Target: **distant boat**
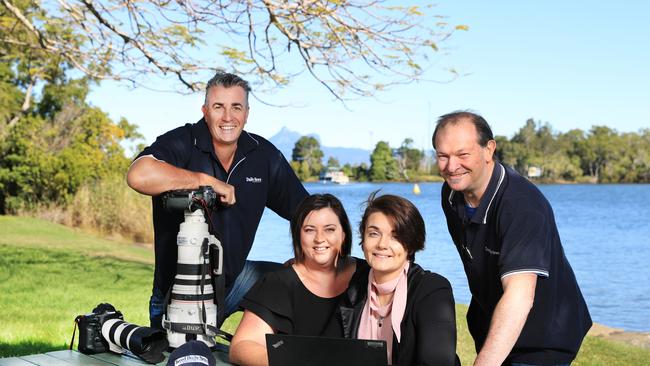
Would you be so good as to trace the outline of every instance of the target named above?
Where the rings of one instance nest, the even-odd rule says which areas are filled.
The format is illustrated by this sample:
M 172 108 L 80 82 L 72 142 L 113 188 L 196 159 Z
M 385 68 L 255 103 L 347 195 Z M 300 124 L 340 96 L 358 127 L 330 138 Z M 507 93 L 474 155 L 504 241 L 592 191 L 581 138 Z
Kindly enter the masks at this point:
M 418 183 L 415 183 L 413 187 L 413 192 L 415 195 L 419 195 L 421 192 L 420 188 Z
M 342 171 L 337 168 L 328 168 L 328 170 L 321 173 L 319 178 L 322 183 L 328 183 L 345 184 L 349 183 L 349 177 Z

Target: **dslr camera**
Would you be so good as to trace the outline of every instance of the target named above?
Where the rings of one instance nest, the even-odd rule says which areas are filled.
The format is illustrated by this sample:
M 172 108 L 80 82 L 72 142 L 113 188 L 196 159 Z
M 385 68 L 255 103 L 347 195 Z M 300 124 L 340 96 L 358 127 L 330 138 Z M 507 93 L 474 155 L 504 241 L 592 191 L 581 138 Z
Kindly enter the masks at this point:
M 141 359 L 152 364 L 158 363 L 164 360 L 163 352 L 168 348 L 169 344 L 164 331 L 148 327 L 143 327 L 125 322 L 121 312 L 117 311 L 111 304 L 101 303 L 90 314 L 78 316 L 76 320 L 80 330 L 78 347 L 79 351 L 85 354 L 95 354 L 109 351 L 122 354 L 130 352 Z
M 85 354 L 92 354 L 101 353 L 109 351 L 109 345 L 102 335 L 102 326 L 108 319 L 118 319 L 123 320 L 123 316 L 121 312 L 117 311 L 111 304 L 105 303 L 101 303 L 92 310 L 92 314 L 80 315 L 77 319 L 79 330 L 79 342 L 78 347 L 79 351 Z

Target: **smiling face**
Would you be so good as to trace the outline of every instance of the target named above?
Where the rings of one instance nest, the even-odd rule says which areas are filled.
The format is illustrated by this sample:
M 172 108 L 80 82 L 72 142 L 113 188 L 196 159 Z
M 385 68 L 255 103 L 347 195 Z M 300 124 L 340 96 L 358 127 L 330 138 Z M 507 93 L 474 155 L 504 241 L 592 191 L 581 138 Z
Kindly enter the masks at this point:
M 494 164 L 493 155 L 497 145 L 494 140 L 489 140 L 484 148 L 479 143 L 479 137 L 474 124 L 466 120 L 462 120 L 457 123 L 448 124 L 437 133 L 435 144 L 437 161 L 440 173 L 450 187 L 455 191 L 463 192 L 472 204 L 476 204 L 482 196 L 489 182 Z
M 327 207 L 317 210 L 311 211 L 304 219 L 300 232 L 300 240 L 302 252 L 304 256 L 303 263 L 307 266 L 335 267 L 335 262 L 341 250 L 345 235 L 338 217 L 331 208 Z
M 403 245 L 399 242 L 395 236 L 393 220 L 381 212 L 374 212 L 368 217 L 365 228 L 362 246 L 366 260 L 373 269 L 375 281 L 382 283 L 392 280 L 399 276 L 408 259 L 408 253 Z
M 214 86 L 206 93 L 205 103 L 202 107 L 202 111 L 206 122 L 210 131 L 215 149 L 235 144 L 241 133 L 247 120 L 249 109 L 247 102 L 246 92 L 242 87 L 236 86 L 229 87 L 219 86 Z

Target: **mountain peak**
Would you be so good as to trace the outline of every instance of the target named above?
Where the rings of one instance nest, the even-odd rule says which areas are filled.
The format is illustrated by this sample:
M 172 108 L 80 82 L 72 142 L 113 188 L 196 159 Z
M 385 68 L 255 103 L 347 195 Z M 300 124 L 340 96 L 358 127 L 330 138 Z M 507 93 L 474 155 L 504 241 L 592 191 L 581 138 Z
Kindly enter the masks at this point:
M 319 135 L 314 133 L 310 133 L 305 136 L 313 137 L 321 144 L 321 148 L 324 153 L 324 159 L 326 159 L 330 156 L 333 156 L 338 159 L 341 164 L 349 163 L 352 164 L 369 163 L 369 158 L 370 152 L 366 150 L 358 148 L 326 147 L 322 145 L 321 140 Z M 297 140 L 301 138 L 304 134 L 288 129 L 285 125 L 276 134 L 269 138 L 269 141 L 275 145 L 283 154 L 286 158 L 290 160 L 293 148 Z

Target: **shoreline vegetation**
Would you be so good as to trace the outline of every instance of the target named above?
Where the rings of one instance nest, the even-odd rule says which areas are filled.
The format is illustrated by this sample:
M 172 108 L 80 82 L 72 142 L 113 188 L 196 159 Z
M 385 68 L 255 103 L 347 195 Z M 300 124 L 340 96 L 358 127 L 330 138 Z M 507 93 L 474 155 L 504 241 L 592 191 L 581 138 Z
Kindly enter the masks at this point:
M 0 323 L 4 325 L 0 331 L 0 357 L 39 353 L 66 348 L 72 333 L 72 321 L 76 315 L 87 313 L 100 302 L 110 302 L 124 313 L 126 321 L 136 324 L 148 324 L 147 307 L 153 268 L 153 253 L 150 245 L 138 245 L 122 240 L 111 240 L 80 230 L 30 217 L 0 216 L 0 291 L 4 294 L 0 300 Z M 595 323 L 584 342 L 580 353 L 573 365 L 619 365 L 642 364 L 650 358 L 650 332 L 627 331 Z M 457 304 L 458 352 L 464 365 L 470 363 L 475 355 L 464 317 L 467 305 Z M 233 315 L 223 328 L 233 333 L 239 321 L 240 313 Z
M 503 136 L 494 136 L 497 143 L 496 158 L 535 182 L 546 183 L 650 183 L 650 129 L 643 129 L 636 133 L 632 132 L 620 133 L 608 126 L 594 126 L 588 131 L 573 129 L 563 133 L 554 130 L 550 124 L 528 119 L 523 126 L 510 138 Z M 351 181 L 366 182 L 398 182 L 439 181 L 439 174 L 434 150 L 415 149 L 413 139 L 407 137 L 399 147 L 390 146 L 388 141 L 378 141 L 369 156 L 369 163 L 341 165 L 335 156 L 325 157 L 318 140 L 310 136 L 303 136 L 295 143 L 291 156 L 291 166 L 302 181 L 316 181 L 326 172 L 333 170 L 344 173 Z
M 576 184 L 591 184 L 595 185 L 602 184 L 648 184 L 648 182 L 615 182 L 601 183 L 590 177 L 584 177 L 580 179 L 570 180 L 562 179 L 540 178 L 534 178 L 528 177 L 529 180 L 535 184 L 573 185 Z M 405 183 L 409 184 L 432 183 L 443 183 L 444 179 L 437 175 L 426 175 L 422 176 L 419 176 L 415 179 L 406 180 L 406 179 L 381 180 L 377 181 L 358 180 L 350 179 L 349 183 L 345 184 L 370 183 Z M 301 182 L 305 183 L 323 183 L 318 177 L 311 177 Z M 337 184 L 328 182 L 324 184 Z

